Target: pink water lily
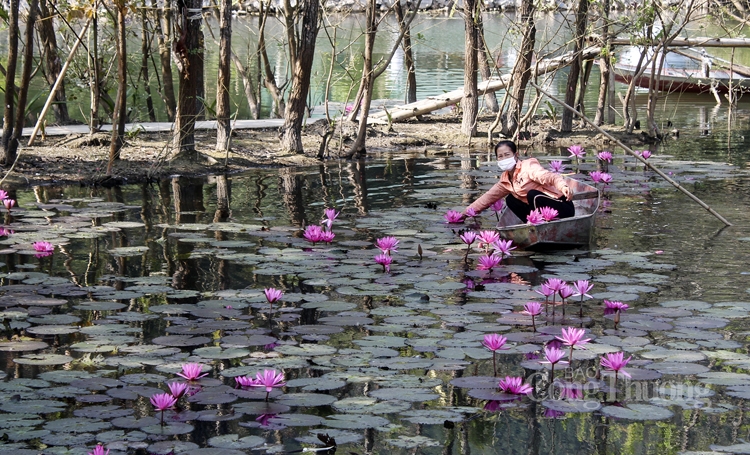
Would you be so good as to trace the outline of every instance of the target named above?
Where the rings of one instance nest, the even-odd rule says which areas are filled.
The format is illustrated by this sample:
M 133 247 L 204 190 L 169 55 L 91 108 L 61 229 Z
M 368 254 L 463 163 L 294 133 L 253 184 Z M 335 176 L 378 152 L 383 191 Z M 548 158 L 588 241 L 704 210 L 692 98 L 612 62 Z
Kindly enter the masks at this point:
M 478 237 L 477 233 L 472 231 L 467 231 L 465 232 L 459 236 L 460 238 L 465 244 L 470 245 L 476 241 Z
M 97 444 L 97 445 L 93 450 L 92 452 L 88 452 L 88 455 L 108 455 L 110 451 L 108 448 L 105 453 L 105 448 L 101 444 Z
M 493 353 L 493 375 L 497 377 L 496 358 L 496 351 L 501 350 L 510 349 L 505 346 L 507 340 L 505 337 L 497 334 L 488 334 L 483 337 L 482 345 Z
M 452 210 L 449 210 L 445 213 L 444 218 L 448 224 L 459 224 L 464 222 L 464 217 L 460 212 Z
M 323 230 L 320 226 L 316 225 L 310 225 L 305 228 L 303 233 L 303 237 L 314 245 L 317 243 L 322 241 Z
M 563 300 L 567 299 L 572 296 L 574 295 L 575 291 L 572 286 L 566 285 L 565 284 L 558 292 L 558 293 Z
M 283 296 L 283 291 L 280 290 L 275 288 L 265 288 L 264 293 L 268 303 L 272 304 L 276 302 L 282 298 Z
M 554 381 L 554 369 L 556 364 L 568 364 L 568 362 L 561 359 L 566 355 L 564 351 L 558 348 L 551 346 L 547 346 L 544 350 L 545 356 L 545 360 L 539 362 L 542 364 L 551 364 L 551 381 Z
M 622 369 L 628 364 L 632 357 L 632 356 L 624 360 L 624 353 L 621 351 L 613 353 L 607 353 L 606 356 L 601 358 L 600 363 L 602 367 L 608 370 L 615 372 L 615 378 L 617 378 L 617 374 L 620 372 L 625 376 L 629 378 L 632 376 Z
M 379 254 L 374 257 L 375 262 L 380 265 L 383 266 L 383 271 L 387 273 L 391 272 L 390 271 L 390 266 L 392 262 L 392 257 L 388 255 L 384 254 Z
M 269 426 L 269 421 L 278 415 L 276 414 L 262 414 L 255 419 L 257 423 L 259 423 L 261 427 L 265 427 Z
M 546 206 L 538 209 L 543 219 L 547 222 L 555 220 L 559 216 L 559 212 L 555 209 L 551 207 L 546 207 Z
M 493 249 L 499 254 L 501 258 L 511 256 L 510 252 L 516 248 L 513 244 L 513 240 L 508 240 L 500 239 L 492 244 Z
M 566 150 L 570 153 L 570 157 L 583 158 L 585 155 L 585 149 L 579 145 L 572 145 Z
M 266 401 L 268 401 L 268 397 L 273 388 L 286 386 L 286 384 L 283 371 L 278 373 L 273 369 L 263 369 L 265 371 L 256 373 L 256 377 L 254 387 L 265 387 L 266 391 Z
M 593 297 L 587 293 L 593 288 L 593 284 L 590 284 L 588 280 L 578 280 L 573 283 L 573 287 L 576 292 L 573 296 L 581 296 L 580 303 L 579 317 L 583 317 L 583 303 L 584 297 L 592 298 Z
M 157 411 L 161 411 L 161 423 L 163 426 L 163 421 L 164 411 L 173 407 L 176 403 L 177 399 L 171 395 L 167 393 L 160 393 L 154 395 L 150 397 L 150 401 Z
M 535 316 L 541 315 L 542 308 L 542 304 L 538 302 L 532 302 L 527 302 L 524 306 L 524 311 L 520 312 L 523 314 L 529 315 L 532 317 L 532 321 L 533 331 L 536 332 L 535 321 Z
M 331 231 L 325 231 L 320 235 L 320 240 L 326 243 L 331 243 L 335 237 L 335 234 Z
M 16 205 L 16 201 L 13 199 L 7 198 L 2 200 L 3 204 L 8 212 L 10 212 L 11 208 Z
M 538 209 L 536 209 L 531 211 L 527 217 L 527 223 L 533 225 L 537 225 L 542 224 L 545 222 L 544 218 L 541 213 Z
M 600 171 L 593 171 L 589 173 L 589 177 L 593 180 L 594 183 L 601 183 L 602 179 L 602 174 L 604 173 Z
M 252 387 L 257 385 L 255 379 L 251 377 L 247 376 L 238 376 L 234 378 L 237 385 L 237 386 L 242 387 Z
M 583 391 L 581 386 L 577 384 L 566 384 L 561 388 L 560 393 L 560 398 L 563 399 L 574 400 L 578 400 L 583 398 Z
M 498 387 L 504 392 L 509 394 L 520 395 L 526 395 L 532 392 L 533 388 L 529 385 L 523 383 L 523 378 L 519 377 L 514 377 L 506 376 L 505 378 L 499 381 Z
M 9 196 L 7 192 L 1 189 L 0 190 L 0 200 L 4 200 L 8 198 L 9 198 Z
M 608 151 L 603 151 L 597 154 L 597 158 L 602 161 L 612 162 L 612 153 Z
M 499 199 L 499 200 L 493 203 L 489 208 L 495 212 L 499 212 L 503 210 L 505 203 L 504 199 Z
M 559 292 L 562 288 L 566 286 L 567 284 L 564 280 L 557 278 L 552 277 L 554 278 L 550 278 L 546 281 L 546 285 L 555 292 Z
M 629 307 L 628 305 L 622 302 L 618 301 L 610 301 L 605 299 L 604 302 L 605 306 L 604 313 L 606 315 L 610 315 L 614 314 L 614 327 L 616 331 L 620 321 L 620 314 L 628 309 Z
M 199 379 L 208 375 L 208 373 L 202 373 L 203 365 L 198 363 L 188 363 L 182 365 L 182 371 L 176 375 L 180 376 L 189 381 L 194 381 Z
M 40 258 L 52 255 L 55 247 L 51 243 L 44 241 L 33 242 L 32 246 L 37 253 L 34 257 Z
M 640 156 L 644 158 L 644 159 L 648 159 L 652 154 L 652 152 L 648 150 L 643 150 L 640 154 Z
M 170 390 L 170 394 L 176 399 L 178 399 L 186 393 L 188 389 L 188 385 L 183 382 L 170 382 L 166 384 Z
M 582 347 L 591 340 L 590 338 L 586 339 L 582 338 L 585 334 L 585 330 L 579 328 L 569 327 L 562 329 L 562 337 L 556 337 L 556 339 L 560 340 L 563 344 L 570 347 L 570 351 L 569 362 L 572 363 L 573 351 L 574 347 L 577 346 Z
M 500 239 L 498 232 L 493 230 L 485 230 L 480 232 L 478 237 L 479 239 L 479 248 L 484 248 L 486 252 L 492 244 Z
M 601 173 L 601 182 L 606 184 L 610 183 L 613 179 L 612 175 L 611 175 L 607 173 Z
M 321 220 L 321 224 L 325 224 L 330 232 L 333 222 L 339 215 L 341 213 L 332 208 L 325 208 L 324 213 L 325 219 Z
M 491 273 L 492 269 L 498 266 L 502 259 L 494 254 L 486 254 L 478 257 L 478 261 L 477 270 L 487 270 Z
M 551 171 L 557 173 L 562 173 L 565 169 L 566 167 L 561 160 L 553 160 L 549 162 L 549 163 Z
M 383 254 L 391 255 L 391 253 L 397 252 L 398 248 L 399 240 L 392 236 L 385 236 L 387 237 L 380 238 L 376 240 L 376 247 L 381 250 Z
M 471 207 L 468 207 L 466 210 L 466 215 L 469 217 L 476 217 L 477 215 L 477 214 L 476 210 Z
M 0 227 L 0 236 L 8 236 L 14 234 L 14 231 L 10 229 L 8 229 L 4 227 Z

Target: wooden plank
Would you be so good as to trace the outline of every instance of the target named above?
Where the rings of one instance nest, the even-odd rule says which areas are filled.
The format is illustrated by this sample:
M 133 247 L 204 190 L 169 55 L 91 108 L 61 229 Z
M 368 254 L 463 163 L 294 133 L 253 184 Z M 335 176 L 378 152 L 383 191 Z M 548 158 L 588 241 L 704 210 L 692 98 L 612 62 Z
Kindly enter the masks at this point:
M 588 192 L 575 193 L 572 198 L 573 201 L 586 199 L 590 199 L 599 197 L 599 191 L 586 191 Z
M 368 123 L 376 123 L 380 124 L 388 122 L 390 117 L 390 122 L 396 122 L 420 115 L 426 114 L 458 103 L 462 99 L 464 94 L 463 87 L 444 94 L 408 104 L 389 108 L 387 114 L 385 111 L 372 113 L 368 116 Z M 545 74 L 557 70 L 570 64 L 575 56 L 575 52 L 570 52 L 561 56 L 540 61 L 534 71 L 534 76 Z M 478 85 L 478 96 L 506 88 L 511 79 L 511 74 L 505 74 L 501 78 L 484 81 Z M 599 55 L 602 47 L 592 46 L 585 48 L 582 52 L 584 60 L 593 58 Z
M 678 38 L 670 41 L 668 47 L 695 47 L 693 46 L 730 48 L 735 47 L 750 47 L 750 38 L 721 38 L 697 37 L 695 38 Z M 629 38 L 626 37 L 612 38 L 611 45 L 626 45 L 630 46 L 635 45 Z M 639 43 L 638 45 L 656 46 L 661 43 L 654 41 L 651 43 Z

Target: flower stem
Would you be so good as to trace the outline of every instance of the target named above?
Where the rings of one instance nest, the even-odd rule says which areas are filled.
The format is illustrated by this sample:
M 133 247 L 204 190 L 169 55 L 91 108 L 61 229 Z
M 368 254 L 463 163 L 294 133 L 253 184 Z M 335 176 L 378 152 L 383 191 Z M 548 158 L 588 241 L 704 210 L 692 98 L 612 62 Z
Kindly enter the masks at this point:
M 494 377 L 497 377 L 496 360 L 496 354 L 494 350 L 493 353 L 493 373 Z

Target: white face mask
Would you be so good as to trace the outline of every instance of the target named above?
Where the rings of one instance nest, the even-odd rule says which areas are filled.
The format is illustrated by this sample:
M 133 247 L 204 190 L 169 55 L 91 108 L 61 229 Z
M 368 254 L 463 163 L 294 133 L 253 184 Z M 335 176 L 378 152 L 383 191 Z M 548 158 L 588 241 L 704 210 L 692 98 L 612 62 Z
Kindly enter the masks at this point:
M 502 160 L 498 160 L 497 163 L 498 167 L 503 171 L 507 171 L 514 168 L 516 164 L 516 158 L 514 157 L 510 157 Z

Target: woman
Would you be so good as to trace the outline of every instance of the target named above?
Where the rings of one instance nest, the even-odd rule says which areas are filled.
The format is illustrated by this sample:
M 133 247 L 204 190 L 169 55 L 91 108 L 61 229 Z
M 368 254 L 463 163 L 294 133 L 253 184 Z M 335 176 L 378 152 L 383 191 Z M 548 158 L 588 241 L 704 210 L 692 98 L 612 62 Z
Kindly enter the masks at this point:
M 566 185 L 563 176 L 544 169 L 534 157 L 524 160 L 518 160 L 516 143 L 506 140 L 498 142 L 495 148 L 498 166 L 503 172 L 499 182 L 469 206 L 466 210 L 473 209 L 477 214 L 504 197 L 508 207 L 520 219 L 525 223 L 530 211 L 546 206 L 557 210 L 560 218 L 566 218 L 575 216 L 575 209 L 572 201 L 573 191 Z

